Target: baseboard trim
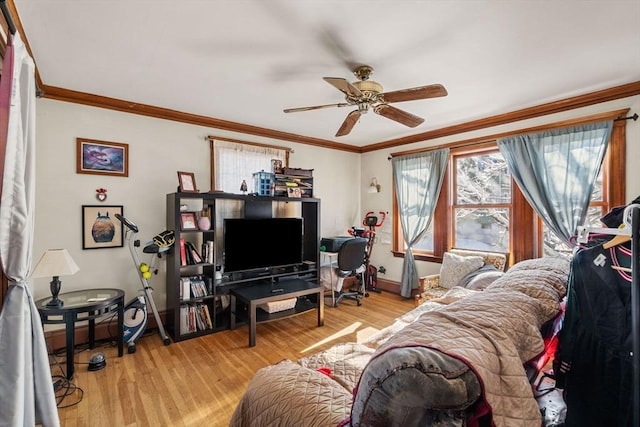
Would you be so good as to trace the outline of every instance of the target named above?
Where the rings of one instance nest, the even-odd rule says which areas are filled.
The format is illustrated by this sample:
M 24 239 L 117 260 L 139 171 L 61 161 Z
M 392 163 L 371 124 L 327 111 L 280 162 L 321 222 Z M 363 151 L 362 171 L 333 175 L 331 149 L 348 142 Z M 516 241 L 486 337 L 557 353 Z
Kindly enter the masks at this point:
M 107 321 L 100 322 L 101 319 L 96 319 L 94 340 L 98 342 L 117 338 L 117 321 L 115 316 Z M 54 352 L 66 348 L 66 342 L 65 329 L 63 328 L 44 333 L 48 352 Z M 88 323 L 82 325 L 76 326 L 74 330 L 76 346 L 89 343 Z M 151 312 L 147 320 L 146 330 L 158 329 L 158 325 L 156 320 Z M 166 324 L 166 312 L 160 312 L 159 314 L 163 324 Z
M 377 284 L 377 289 L 400 295 L 401 291 L 399 282 L 382 279 L 378 277 Z M 419 293 L 418 289 L 413 289 L 411 296 L 412 298 Z

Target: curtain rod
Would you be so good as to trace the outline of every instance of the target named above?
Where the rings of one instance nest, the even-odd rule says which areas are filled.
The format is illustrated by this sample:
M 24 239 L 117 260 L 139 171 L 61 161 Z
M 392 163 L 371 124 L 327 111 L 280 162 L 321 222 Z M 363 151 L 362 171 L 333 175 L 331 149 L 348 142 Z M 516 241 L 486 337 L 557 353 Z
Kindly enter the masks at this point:
M 477 145 L 490 142 L 499 138 L 505 135 L 520 133 L 525 132 L 529 132 L 538 127 L 534 128 L 523 129 L 506 133 L 494 135 L 490 135 L 461 142 L 445 144 L 442 146 L 435 146 L 435 147 L 419 149 L 401 153 L 393 153 L 386 158 L 389 162 L 395 156 L 399 156 L 427 151 L 434 149 L 445 147 L 453 148 L 457 148 Z M 602 121 L 604 120 L 601 113 L 597 115 L 588 117 L 585 119 L 598 119 L 596 120 L 590 120 L 584 121 L 580 120 L 576 123 L 580 124 L 589 122 Z M 629 120 L 631 119 L 635 121 L 640 117 L 635 112 L 632 116 L 620 117 L 613 119 L 614 122 L 618 121 Z M 609 118 L 612 114 L 619 115 L 626 114 L 629 110 L 628 108 L 626 109 L 620 110 L 609 113 L 605 113 Z M 565 126 L 566 122 L 554 123 L 557 124 L 561 124 Z M 557 127 L 552 124 L 551 127 Z
M 640 116 L 636 113 L 635 113 L 631 116 L 614 119 L 614 121 L 631 120 L 637 121 L 639 117 Z
M 214 142 L 212 141 L 217 140 L 239 144 L 243 144 L 255 146 L 264 147 L 282 150 L 289 152 L 294 153 L 293 149 L 288 147 L 275 145 L 264 143 L 253 142 L 236 139 L 228 138 L 211 135 L 205 137 L 205 141 Z
M 10 31 L 12 35 L 16 33 L 16 28 L 8 8 L 6 2 L 6 0 L 0 0 L 0 8 L 9 28 Z

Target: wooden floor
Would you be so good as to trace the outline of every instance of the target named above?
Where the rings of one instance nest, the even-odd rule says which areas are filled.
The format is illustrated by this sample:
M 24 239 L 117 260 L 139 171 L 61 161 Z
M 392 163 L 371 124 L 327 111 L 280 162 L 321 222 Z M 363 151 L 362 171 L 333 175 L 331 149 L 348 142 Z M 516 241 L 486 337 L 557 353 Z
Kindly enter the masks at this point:
M 325 326 L 317 327 L 317 315 L 315 310 L 288 319 L 257 325 L 257 346 L 248 348 L 248 327 L 244 325 L 239 328 L 164 346 L 158 333 L 148 334 L 138 341 L 136 353 L 117 358 L 117 347 L 110 345 L 90 350 L 77 350 L 74 385 L 80 389 L 72 391 L 63 386 L 56 394 L 71 393 L 58 401 L 61 426 L 226 426 L 240 397 L 254 373 L 260 368 L 287 359 L 294 360 L 314 353 L 340 342 L 361 341 L 373 332 L 392 323 L 395 318 L 413 308 L 413 301 L 388 292 L 370 294 L 358 308 L 353 301 L 344 300 L 338 307 L 325 306 Z M 88 371 L 87 359 L 97 351 L 105 352 L 108 366 L 98 371 Z M 60 373 L 54 362 L 51 374 Z

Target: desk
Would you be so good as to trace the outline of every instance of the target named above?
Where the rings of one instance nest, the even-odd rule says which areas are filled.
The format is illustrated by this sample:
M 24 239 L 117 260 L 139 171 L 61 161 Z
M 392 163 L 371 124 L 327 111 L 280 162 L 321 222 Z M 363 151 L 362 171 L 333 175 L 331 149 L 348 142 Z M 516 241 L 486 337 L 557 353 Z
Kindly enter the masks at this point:
M 91 289 L 60 294 L 59 298 L 64 304 L 59 307 L 50 307 L 46 304 L 51 300 L 51 296 L 39 300 L 35 302 L 43 324 L 64 324 L 66 337 L 66 379 L 72 380 L 74 373 L 75 322 L 88 321 L 89 327 L 89 347 L 94 348 L 95 326 L 95 319 L 117 311 L 118 325 L 118 356 L 123 357 L 123 351 L 124 291 L 117 289 Z
M 323 317 L 324 313 L 324 287 L 299 278 L 281 279 L 277 282 L 254 284 L 230 290 L 230 329 L 235 328 L 237 314 L 237 306 L 236 299 L 248 305 L 249 337 L 249 346 L 253 348 L 256 344 L 256 323 L 281 319 L 305 312 L 315 308 L 317 312 L 317 325 L 321 327 L 324 323 Z M 269 314 L 265 312 L 258 313 L 257 306 L 261 304 L 296 297 L 317 294 L 318 303 L 312 305 L 299 298 L 295 307 L 291 309 Z

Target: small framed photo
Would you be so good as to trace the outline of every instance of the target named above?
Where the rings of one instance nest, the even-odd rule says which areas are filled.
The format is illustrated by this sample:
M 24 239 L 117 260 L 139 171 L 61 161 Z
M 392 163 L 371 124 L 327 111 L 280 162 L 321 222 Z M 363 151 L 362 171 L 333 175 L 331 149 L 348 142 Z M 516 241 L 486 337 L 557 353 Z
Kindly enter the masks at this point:
M 290 197 L 298 198 L 302 197 L 301 190 L 299 187 L 288 187 L 287 190 L 287 196 Z
M 282 164 L 282 160 L 278 159 L 271 159 L 271 172 L 275 174 L 282 174 L 283 172 Z
M 188 172 L 178 171 L 179 191 L 182 192 L 198 192 L 195 178 L 194 173 Z
M 197 230 L 198 228 L 197 223 L 196 216 L 194 212 L 182 212 L 180 213 L 181 217 L 181 230 Z
M 101 141 L 83 138 L 76 138 L 77 173 L 128 177 L 128 144 L 122 143 Z
M 123 215 L 123 205 L 82 205 L 82 241 L 83 249 L 93 249 L 123 247 L 123 225 L 115 216 L 115 214 Z

